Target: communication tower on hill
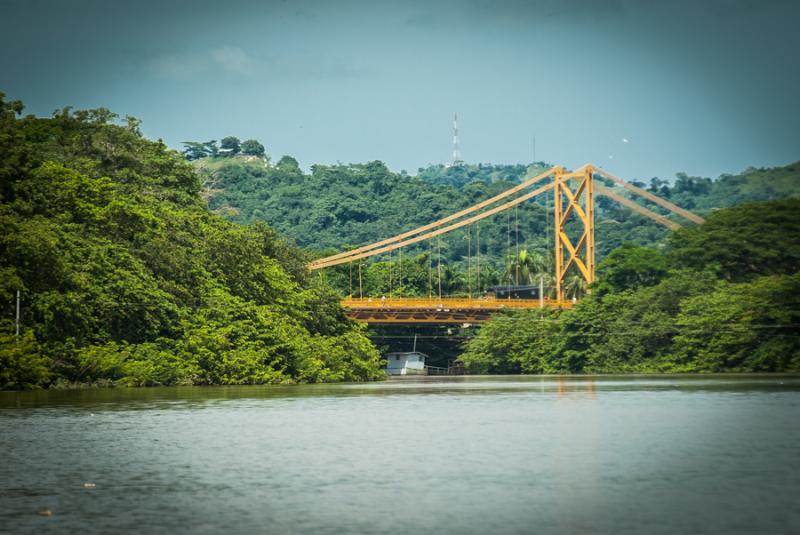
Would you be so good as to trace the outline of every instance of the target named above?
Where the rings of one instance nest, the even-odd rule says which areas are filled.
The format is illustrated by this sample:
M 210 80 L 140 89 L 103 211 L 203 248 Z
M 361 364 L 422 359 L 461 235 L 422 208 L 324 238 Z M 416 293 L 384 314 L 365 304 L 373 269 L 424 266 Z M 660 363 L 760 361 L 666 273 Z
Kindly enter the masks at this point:
M 450 165 L 452 167 L 459 166 L 463 164 L 460 151 L 459 145 L 459 141 L 457 119 L 457 113 L 454 113 L 453 132 L 453 150 L 452 161 Z

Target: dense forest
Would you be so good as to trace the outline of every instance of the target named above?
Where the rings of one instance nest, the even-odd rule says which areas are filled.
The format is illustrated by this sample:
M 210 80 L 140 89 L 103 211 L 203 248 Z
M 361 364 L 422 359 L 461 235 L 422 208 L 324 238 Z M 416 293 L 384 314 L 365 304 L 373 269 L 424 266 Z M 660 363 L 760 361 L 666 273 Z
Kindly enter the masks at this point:
M 548 166 L 481 166 L 478 174 L 458 188 L 422 170 L 417 176 L 391 172 L 381 161 L 344 165 L 313 165 L 310 173 L 303 173 L 295 159 L 285 155 L 275 163 L 241 157 L 213 157 L 196 160 L 194 164 L 204 178 L 205 192 L 212 210 L 235 222 L 246 224 L 255 221 L 264 221 L 303 247 L 322 254 L 372 242 L 421 225 L 495 195 L 517 183 L 520 179 L 545 170 Z M 549 249 L 552 221 L 546 206 L 553 202 L 543 196 L 535 202 L 525 203 L 511 213 L 500 214 L 481 225 L 481 252 L 500 271 L 507 256 L 519 247 L 540 251 Z M 599 203 L 600 218 L 597 242 L 599 254 L 604 255 L 627 239 L 654 244 L 667 234 L 663 228 L 601 199 Z M 458 264 L 468 255 L 466 232 L 454 232 L 441 242 L 442 256 L 448 264 Z M 462 173 L 471 167 L 445 169 L 447 173 Z M 425 247 L 408 250 L 409 255 L 425 253 Z
M 285 155 L 273 165 L 268 158 L 217 156 L 209 155 L 193 162 L 203 178 L 210 209 L 233 221 L 245 224 L 262 220 L 317 256 L 379 240 L 427 223 L 492 196 L 551 167 L 543 161 L 528 165 L 438 165 L 420 169 L 416 176 L 392 172 L 381 162 L 345 165 L 313 165 L 310 173 L 303 173 L 295 159 Z M 465 295 L 495 284 L 534 282 L 542 276 L 552 289 L 552 219 L 547 208 L 553 200 L 545 195 L 471 227 L 430 242 L 363 263 L 361 291 L 365 294 L 426 295 L 440 291 L 447 295 Z M 800 195 L 800 162 L 783 167 L 768 169 L 749 169 L 738 175 L 724 175 L 714 179 L 678 174 L 672 184 L 657 178 L 633 183 L 700 215 L 747 202 L 774 200 Z M 597 219 L 596 242 L 598 261 L 626 242 L 658 247 L 669 234 L 668 229 L 603 197 L 596 197 Z M 325 271 L 329 282 L 342 294 L 351 293 L 355 276 L 347 265 Z M 568 296 L 580 297 L 586 290 L 578 276 L 568 281 Z M 474 266 L 478 257 L 481 265 L 480 280 Z M 664 214 L 660 207 L 647 203 L 649 209 Z M 618 194 L 626 196 L 627 192 L 616 188 Z
M 703 225 L 682 229 L 669 236 L 663 250 L 627 244 L 613 251 L 599 266 L 598 277 L 590 293 L 571 310 L 542 312 L 537 310 L 494 316 L 468 344 L 460 359 L 475 373 L 561 373 L 777 371 L 800 371 L 800 199 L 748 204 L 711 213 Z
M 48 119 L 22 115 L 22 103 L 5 100 L 0 96 L 0 300 L 0 388 L 102 384 L 140 385 L 269 383 L 365 380 L 381 377 L 379 355 L 361 327 L 343 317 L 335 292 L 306 271 L 304 254 L 262 223 L 241 227 L 207 211 L 198 175 L 180 154 L 141 136 L 136 118 L 121 119 L 106 109 L 76 111 L 66 108 Z M 21 331 L 15 334 L 16 292 L 21 296 Z
M 236 222 L 264 221 L 305 248 L 316 250 L 338 249 L 369 243 L 421 225 L 485 199 L 551 166 L 543 162 L 529 165 L 465 165 L 450 167 L 439 165 L 421 169 L 416 176 L 391 171 L 379 161 L 362 164 L 312 165 L 310 174 L 303 172 L 294 158 L 286 155 L 273 164 L 268 157 L 256 158 L 240 155 L 236 157 L 209 157 L 195 160 L 194 164 L 201 174 L 211 209 Z M 773 200 L 800 195 L 800 166 L 799 162 L 783 167 L 764 169 L 751 168 L 737 175 L 723 175 L 715 179 L 678 174 L 672 183 L 654 177 L 647 183 L 628 177 L 635 184 L 659 195 L 682 207 L 702 214 L 748 202 Z M 597 197 L 597 247 L 601 258 L 627 240 L 648 246 L 659 242 L 669 233 L 658 224 L 618 206 L 609 199 Z M 534 202 L 526 203 L 510 216 L 511 234 L 522 245 L 534 246 L 548 237 L 548 215 L 543 208 L 548 199 L 543 195 Z M 488 256 L 501 257 L 507 252 L 508 214 L 500 214 L 483 228 Z M 465 244 L 457 244 L 459 236 L 455 236 L 443 254 L 454 261 L 466 254 Z M 659 207 L 648 205 L 652 210 L 663 213 Z

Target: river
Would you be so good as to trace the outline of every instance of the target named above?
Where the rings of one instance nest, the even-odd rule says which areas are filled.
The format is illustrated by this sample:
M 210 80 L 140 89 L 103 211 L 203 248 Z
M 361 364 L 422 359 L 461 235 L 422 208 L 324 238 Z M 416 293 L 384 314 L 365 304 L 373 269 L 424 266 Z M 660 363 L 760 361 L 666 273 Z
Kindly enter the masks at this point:
M 800 376 L 709 376 L 497 377 L 426 378 L 367 384 L 243 387 L 120 389 L 0 393 L 0 533 L 331 533 L 482 533 L 735 534 L 800 532 Z

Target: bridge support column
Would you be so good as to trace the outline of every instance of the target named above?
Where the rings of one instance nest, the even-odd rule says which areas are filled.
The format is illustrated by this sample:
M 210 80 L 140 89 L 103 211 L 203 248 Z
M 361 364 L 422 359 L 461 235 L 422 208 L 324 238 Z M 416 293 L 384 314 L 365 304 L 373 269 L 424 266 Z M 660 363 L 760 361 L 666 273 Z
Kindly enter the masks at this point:
M 554 226 L 555 250 L 554 257 L 556 300 L 559 302 L 563 301 L 564 292 L 563 283 L 563 248 L 560 231 L 563 227 L 562 219 L 563 207 L 563 200 L 561 190 L 564 179 L 564 172 L 562 168 L 557 168 L 554 173 L 553 177 L 554 183 L 553 193 L 554 197 Z
M 554 173 L 555 276 L 556 295 L 557 301 L 565 301 L 566 279 L 571 270 L 575 268 L 587 287 L 595 279 L 595 254 L 593 180 L 593 166 L 586 166 L 580 171 L 567 173 L 558 168 Z M 581 232 L 575 244 L 566 233 L 567 224 L 571 219 L 580 223 Z

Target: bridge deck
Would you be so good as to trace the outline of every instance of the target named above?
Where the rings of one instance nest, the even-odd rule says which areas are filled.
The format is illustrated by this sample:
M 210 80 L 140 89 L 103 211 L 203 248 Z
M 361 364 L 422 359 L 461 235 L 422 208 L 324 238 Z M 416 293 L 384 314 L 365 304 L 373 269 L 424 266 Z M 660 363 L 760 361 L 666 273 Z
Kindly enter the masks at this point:
M 574 304 L 570 301 L 558 301 L 546 299 L 541 302 L 537 299 L 499 299 L 486 297 L 482 298 L 347 298 L 341 301 L 347 315 L 355 320 L 370 323 L 427 323 L 444 324 L 475 323 L 487 320 L 493 313 L 504 310 L 550 308 L 569 308 Z

